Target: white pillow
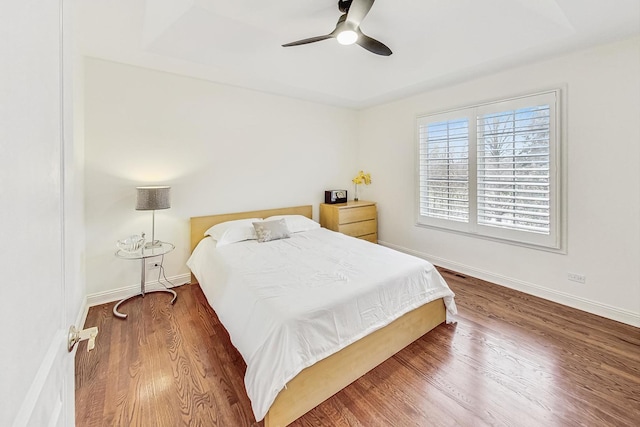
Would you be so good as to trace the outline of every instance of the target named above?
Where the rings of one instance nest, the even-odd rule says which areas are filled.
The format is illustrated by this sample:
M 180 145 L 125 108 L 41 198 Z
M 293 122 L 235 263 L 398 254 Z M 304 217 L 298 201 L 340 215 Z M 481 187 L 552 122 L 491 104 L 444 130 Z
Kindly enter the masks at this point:
M 217 241 L 216 247 L 218 247 L 237 242 L 248 240 L 256 240 L 257 236 L 252 222 L 263 220 L 260 218 L 248 218 L 250 219 L 233 220 L 217 224 L 208 229 L 204 234 L 206 236 L 210 236 Z
M 294 233 L 308 231 L 320 228 L 320 224 L 302 215 L 277 215 L 264 219 L 270 221 L 280 219 L 285 219 L 287 227 L 290 233 Z

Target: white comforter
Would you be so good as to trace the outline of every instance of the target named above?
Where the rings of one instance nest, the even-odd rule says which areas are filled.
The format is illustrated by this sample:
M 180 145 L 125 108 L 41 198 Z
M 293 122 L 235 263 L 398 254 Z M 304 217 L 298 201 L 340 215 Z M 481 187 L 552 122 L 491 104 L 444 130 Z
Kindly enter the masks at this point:
M 264 417 L 280 390 L 302 370 L 389 323 L 409 311 L 435 299 L 443 298 L 449 314 L 456 314 L 454 295 L 433 265 L 419 258 L 324 229 L 292 234 L 291 238 L 263 243 L 253 240 L 215 248 L 215 240 L 207 237 L 197 246 L 187 264 L 197 278 L 208 301 L 229 333 L 232 342 L 242 355 L 247 365 L 245 385 L 257 421 Z

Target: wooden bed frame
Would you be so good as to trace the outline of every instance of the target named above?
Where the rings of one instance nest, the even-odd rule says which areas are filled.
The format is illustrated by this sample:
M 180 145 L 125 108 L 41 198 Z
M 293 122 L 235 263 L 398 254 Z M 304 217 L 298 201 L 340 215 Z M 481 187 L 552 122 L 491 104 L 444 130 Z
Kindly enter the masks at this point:
M 445 321 L 445 306 L 442 299 L 437 299 L 402 316 L 387 326 L 376 331 L 302 371 L 287 384 L 286 388 L 279 393 L 264 419 L 264 427 L 283 427 L 289 424 L 389 358 L 417 339 Z M 191 218 L 191 252 L 204 237 L 204 233 L 209 227 L 225 221 L 258 217 L 265 218 L 275 215 L 297 214 L 312 218 L 312 205 L 198 217 Z M 192 274 L 192 283 L 198 282 Z

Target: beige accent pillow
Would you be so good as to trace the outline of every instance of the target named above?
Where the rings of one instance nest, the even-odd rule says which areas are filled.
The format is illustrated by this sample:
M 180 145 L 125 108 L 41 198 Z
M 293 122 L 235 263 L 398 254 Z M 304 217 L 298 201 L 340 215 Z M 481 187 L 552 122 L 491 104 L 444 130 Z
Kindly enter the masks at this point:
M 277 220 L 269 221 L 253 222 L 253 224 L 257 237 L 259 243 L 282 239 L 291 237 L 285 220 L 286 219 L 279 219 Z

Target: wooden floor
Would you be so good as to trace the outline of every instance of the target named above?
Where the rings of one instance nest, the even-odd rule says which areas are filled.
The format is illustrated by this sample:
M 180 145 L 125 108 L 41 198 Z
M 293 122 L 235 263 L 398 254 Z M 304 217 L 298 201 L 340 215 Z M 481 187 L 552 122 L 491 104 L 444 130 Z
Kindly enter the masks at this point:
M 459 312 L 454 324 L 440 326 L 295 422 L 294 426 L 611 426 L 638 426 L 640 422 L 640 329 L 605 319 L 471 278 L 465 278 L 443 270 L 443 275 L 455 293 Z M 85 327 L 98 326 L 100 331 L 94 352 L 86 353 L 86 342 L 80 343 L 76 358 L 76 426 L 262 426 L 255 422 L 243 384 L 245 365 L 196 284 L 176 288 L 179 296 L 174 306 L 167 305 L 171 296 L 161 293 L 135 299 L 120 308 L 130 316 L 127 320 L 116 319 L 111 312 L 113 304 L 91 307 Z

